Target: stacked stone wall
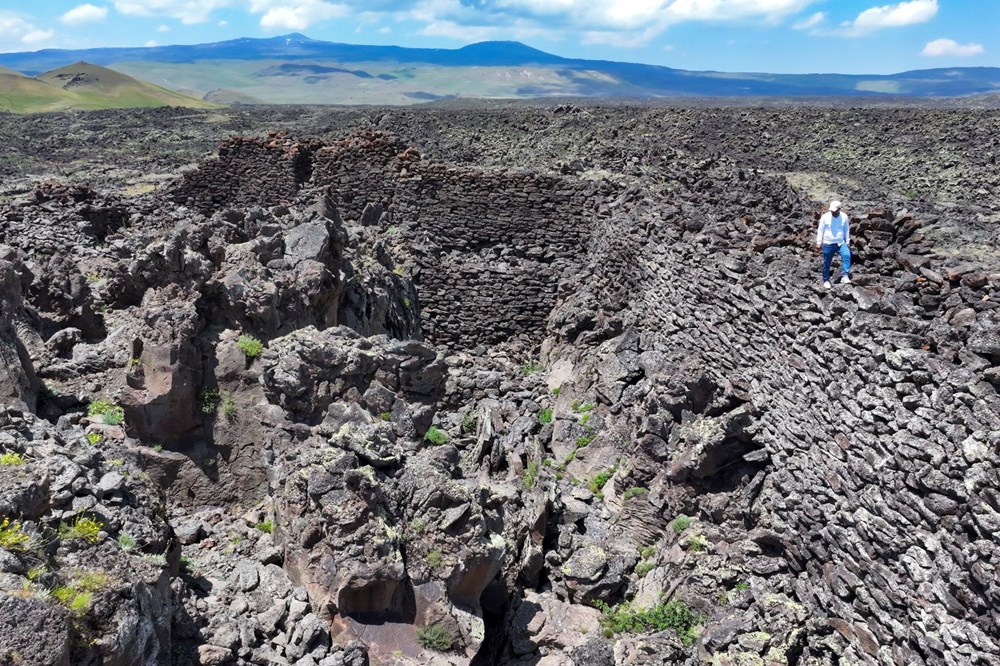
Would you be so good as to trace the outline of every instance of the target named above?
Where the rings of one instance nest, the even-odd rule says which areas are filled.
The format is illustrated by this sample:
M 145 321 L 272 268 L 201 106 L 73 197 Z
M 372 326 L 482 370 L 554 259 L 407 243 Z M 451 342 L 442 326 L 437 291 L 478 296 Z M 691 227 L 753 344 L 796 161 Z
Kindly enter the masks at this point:
M 311 174 L 313 151 L 321 145 L 315 141 L 300 141 L 281 133 L 272 133 L 265 139 L 250 137 L 233 137 L 219 147 L 217 159 L 205 162 L 197 170 L 187 174 L 170 190 L 170 198 L 175 202 L 208 214 L 225 207 L 248 207 L 256 205 L 273 205 L 292 202 Z
M 326 192 L 346 221 L 381 225 L 389 243 L 401 242 L 418 286 L 424 335 L 432 341 L 470 347 L 521 337 L 539 343 L 560 277 L 579 266 L 595 219 L 614 188 L 606 183 L 507 170 L 483 171 L 431 163 L 390 135 L 372 132 L 352 136 L 325 146 L 315 142 L 299 142 L 279 133 L 266 140 L 236 137 L 221 145 L 218 159 L 187 175 L 170 193 L 172 199 L 207 213 L 227 207 L 270 205 L 294 200 L 303 187 Z
M 563 274 L 579 265 L 595 219 L 612 188 L 594 182 L 513 171 L 483 171 L 429 163 L 388 135 L 372 134 L 353 138 L 317 152 L 312 184 L 329 188 L 343 214 L 356 220 L 365 217 L 365 208 L 374 203 L 390 214 L 382 219 L 387 231 L 396 225 L 413 250 L 424 321 L 424 333 L 433 341 L 470 347 L 525 336 L 538 341 L 554 302 L 557 283 Z
M 738 221 L 717 234 L 685 235 L 676 224 L 642 225 L 626 215 L 600 230 L 594 240 L 595 284 L 617 284 L 620 292 L 631 294 L 630 310 L 640 315 L 639 327 L 679 364 L 697 362 L 721 379 L 741 379 L 761 413 L 758 440 L 772 461 L 750 518 L 762 541 L 781 543 L 792 574 L 798 573 L 798 600 L 826 621 L 824 630 L 846 638 L 851 663 L 912 664 L 1000 664 L 995 636 L 1000 635 L 1000 589 L 996 569 L 1000 556 L 1000 480 L 996 465 L 1000 449 L 1000 275 L 988 275 L 969 266 L 941 267 L 911 222 L 876 213 L 860 221 L 856 248 L 881 248 L 856 270 L 856 285 L 822 290 L 818 278 L 819 256 L 756 237 Z

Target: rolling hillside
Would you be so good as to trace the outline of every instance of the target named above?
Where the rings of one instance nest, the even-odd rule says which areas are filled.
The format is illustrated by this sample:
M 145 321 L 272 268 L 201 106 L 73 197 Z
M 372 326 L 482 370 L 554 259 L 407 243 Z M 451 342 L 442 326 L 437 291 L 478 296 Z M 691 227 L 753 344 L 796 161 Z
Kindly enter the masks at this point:
M 117 108 L 139 108 L 169 106 L 179 106 L 195 108 L 212 108 L 211 103 L 185 96 L 107 68 L 81 61 L 34 77 L 30 77 L 10 69 L 0 68 L 0 111 L 24 113 L 66 110 L 87 110 Z

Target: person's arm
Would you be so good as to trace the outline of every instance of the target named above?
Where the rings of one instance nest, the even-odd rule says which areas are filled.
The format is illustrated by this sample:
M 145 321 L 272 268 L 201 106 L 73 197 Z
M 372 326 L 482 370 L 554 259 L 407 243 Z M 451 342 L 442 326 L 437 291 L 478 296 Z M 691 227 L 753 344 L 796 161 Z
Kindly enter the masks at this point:
M 850 241 L 850 220 L 849 216 L 845 213 L 843 214 L 845 218 L 844 223 L 844 232 L 845 244 L 849 245 Z
M 818 224 L 816 240 L 816 248 L 821 247 L 822 243 L 822 239 L 826 215 L 824 214 L 820 219 Z

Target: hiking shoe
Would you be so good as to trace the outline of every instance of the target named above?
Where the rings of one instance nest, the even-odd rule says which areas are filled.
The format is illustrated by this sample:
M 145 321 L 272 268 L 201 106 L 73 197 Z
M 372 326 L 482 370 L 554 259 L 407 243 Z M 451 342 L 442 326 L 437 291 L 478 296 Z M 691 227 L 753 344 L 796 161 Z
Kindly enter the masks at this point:
M 843 284 L 849 285 L 853 283 L 852 282 L 849 276 L 849 275 L 844 274 L 846 275 L 843 275 L 840 281 Z
M 831 288 L 831 284 L 830 281 L 824 281 L 823 284 L 823 288 L 825 289 L 829 289 Z

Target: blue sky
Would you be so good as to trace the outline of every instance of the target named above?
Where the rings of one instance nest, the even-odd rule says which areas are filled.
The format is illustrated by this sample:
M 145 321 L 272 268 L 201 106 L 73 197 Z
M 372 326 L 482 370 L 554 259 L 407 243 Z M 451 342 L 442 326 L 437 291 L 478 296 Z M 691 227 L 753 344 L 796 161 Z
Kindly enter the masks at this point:
M 315 39 L 352 43 L 451 48 L 482 40 L 511 39 L 563 56 L 651 63 L 686 69 L 731 71 L 877 73 L 950 66 L 1000 66 L 1000 0 L 910 0 L 885 4 L 870 0 L 89 0 L 0 0 L 0 52 L 31 51 L 47 48 L 75 48 L 203 43 L 243 37 L 264 37 L 299 31 Z

